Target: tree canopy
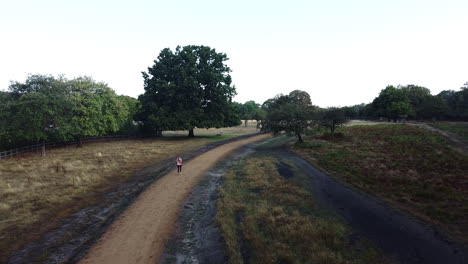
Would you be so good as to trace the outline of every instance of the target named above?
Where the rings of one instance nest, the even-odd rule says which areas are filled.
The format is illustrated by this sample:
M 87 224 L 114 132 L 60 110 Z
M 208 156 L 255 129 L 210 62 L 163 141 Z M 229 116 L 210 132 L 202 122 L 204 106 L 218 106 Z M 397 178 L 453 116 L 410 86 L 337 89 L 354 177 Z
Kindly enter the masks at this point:
M 88 77 L 80 77 L 70 80 L 62 76 L 55 77 L 50 75 L 30 75 L 25 82 L 13 82 L 10 86 L 8 92 L 0 92 L 0 103 L 0 148 L 16 147 L 20 145 L 42 142 L 51 142 L 75 140 L 90 136 L 101 136 L 115 133 L 121 130 L 124 124 L 133 119 L 130 105 L 126 103 L 129 99 L 123 99 L 115 94 L 115 92 L 104 83 L 99 83 Z
M 279 95 L 271 99 L 269 99 L 261 106 L 266 112 L 265 118 L 262 122 L 262 131 L 270 131 L 274 133 L 278 133 L 282 131 L 295 135 L 300 143 L 304 142 L 302 136 L 309 125 L 312 122 L 315 108 L 312 104 L 309 94 L 304 91 L 296 90 L 286 95 Z
M 435 119 L 458 120 L 468 120 L 468 83 L 465 83 L 459 91 L 449 90 L 445 90 L 436 95 L 431 95 L 430 90 L 424 87 L 415 85 L 399 86 L 388 86 L 379 93 L 372 103 L 345 107 L 342 108 L 348 118 L 386 118 L 395 121 L 406 118 L 411 119 Z
M 322 126 L 330 129 L 332 139 L 334 136 L 335 129 L 342 125 L 346 123 L 348 120 L 345 115 L 345 113 L 343 109 L 335 107 L 331 107 L 331 108 L 326 109 L 321 113 L 320 124 Z
M 178 46 L 174 52 L 168 48 L 162 50 L 152 67 L 148 68 L 148 72 L 143 72 L 145 93 L 138 98 L 142 105 L 139 117 L 144 125 L 145 132 L 149 134 L 158 135 L 164 130 L 189 130 L 189 136 L 193 136 L 194 127 L 202 128 L 234 126 L 239 124 L 239 118 L 232 104 L 232 97 L 236 94 L 235 87 L 231 85 L 230 69 L 225 63 L 228 59 L 226 54 L 216 52 L 216 50 L 206 46 L 196 46 L 192 45 L 183 47 Z

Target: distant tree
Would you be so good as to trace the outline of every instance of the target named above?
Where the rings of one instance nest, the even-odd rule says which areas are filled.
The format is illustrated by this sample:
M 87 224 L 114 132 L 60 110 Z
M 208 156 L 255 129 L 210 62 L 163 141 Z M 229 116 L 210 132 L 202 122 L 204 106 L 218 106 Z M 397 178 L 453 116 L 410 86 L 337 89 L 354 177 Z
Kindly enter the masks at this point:
M 343 112 L 344 110 L 345 115 L 348 119 L 352 119 L 361 118 L 364 116 L 364 108 L 367 106 L 364 104 L 360 104 L 351 106 L 343 107 L 342 108 Z
M 253 119 L 257 121 L 257 129 L 259 129 L 262 125 L 262 121 L 265 119 L 267 114 L 265 110 L 260 108 L 256 110 L 253 116 Z
M 6 149 L 11 147 L 14 143 L 14 137 L 15 133 L 13 133 L 14 129 L 12 126 L 14 119 L 14 112 L 11 110 L 13 101 L 12 98 L 11 93 L 8 92 L 0 91 L 0 150 Z
M 433 98 L 435 97 L 431 95 L 431 94 L 429 89 L 420 86 L 414 85 L 409 85 L 401 88 L 406 94 L 408 98 L 413 110 L 409 116 L 409 117 L 414 118 L 422 119 L 427 118 L 432 118 L 434 114 L 440 115 L 437 113 L 439 110 L 443 110 L 443 108 L 437 110 L 435 105 L 432 104 L 439 100 Z
M 139 133 L 139 129 L 138 125 L 136 121 L 138 112 L 141 107 L 141 105 L 139 101 L 133 97 L 120 95 L 122 96 L 118 96 L 118 98 L 122 103 L 125 110 L 128 114 L 125 119 L 120 129 L 119 133 L 126 135 L 135 135 Z
M 207 46 L 187 46 L 177 47 L 174 52 L 167 48 L 162 50 L 152 67 L 148 68 L 148 72 L 143 72 L 145 93 L 138 98 L 142 106 L 139 117 L 144 124 L 145 132 L 158 135 L 164 130 L 189 130 L 189 136 L 194 137 L 193 129 L 196 127 L 203 128 L 232 126 L 238 123 L 233 116 L 235 108 L 231 105 L 232 97 L 236 94 L 235 89 L 231 84 L 230 68 L 225 63 L 228 59 L 225 53 L 219 53 Z
M 395 123 L 396 121 L 397 120 L 402 119 L 406 119 L 408 116 L 413 114 L 414 112 L 412 107 L 410 103 L 406 101 L 395 101 L 390 104 L 390 106 L 387 111 L 388 111 L 388 116 L 394 120 Z
M 323 111 L 321 115 L 320 121 L 320 125 L 324 127 L 329 128 L 331 133 L 332 139 L 334 136 L 335 130 L 340 126 L 346 123 L 348 120 L 345 115 L 345 113 L 342 109 L 334 107 L 332 107 Z
M 69 81 L 67 83 L 71 90 L 69 97 L 69 101 L 72 106 L 72 114 L 70 119 L 71 133 L 72 137 L 77 140 L 79 146 L 81 146 L 81 139 L 85 137 L 107 135 L 119 131 L 124 124 L 129 118 L 130 113 L 125 101 L 119 99 L 115 92 L 104 83 L 95 81 L 90 77 L 79 77 Z
M 445 115 L 449 111 L 447 106 L 443 99 L 437 96 L 434 96 L 430 95 L 425 97 L 419 105 L 417 109 L 418 117 L 424 119 L 439 119 Z
M 444 102 L 448 109 L 445 114 L 446 118 L 457 120 L 468 120 L 468 83 L 465 83 L 460 89 L 459 91 L 447 90 L 441 92 L 436 96 L 440 98 Z
M 260 107 L 261 106 L 254 101 L 252 100 L 244 103 L 241 108 L 241 119 L 243 119 L 245 123 L 245 127 L 247 127 L 247 121 L 253 119 L 254 116 L 256 112 Z
M 302 136 L 312 121 L 315 109 L 311 102 L 310 97 L 307 92 L 296 90 L 287 95 L 279 95 L 274 98 L 267 100 L 263 105 L 264 110 L 266 111 L 266 116 L 262 123 L 262 131 L 271 131 L 276 134 L 282 131 L 285 131 L 290 134 L 294 134 L 298 139 L 299 144 L 303 142 Z
M 71 105 L 67 99 L 69 91 L 61 76 L 57 79 L 52 76 L 44 75 L 29 75 L 25 83 L 15 82 L 10 85 L 9 90 L 14 100 L 10 108 L 15 114 L 12 125 L 17 136 L 33 142 L 42 142 L 42 155 L 46 156 L 45 146 L 45 142 L 50 139 L 55 140 L 70 140 L 69 136 L 70 126 L 68 121 Z
M 130 118 L 132 106 L 127 103 L 128 99 L 120 99 L 111 88 L 104 83 L 95 82 L 91 77 L 79 77 L 70 81 L 62 76 L 55 77 L 50 75 L 29 75 L 25 82 L 13 82 L 10 86 L 8 92 L 0 92 L 0 148 L 13 147 L 41 142 L 44 156 L 45 156 L 45 142 L 52 142 L 76 140 L 81 143 L 81 138 L 89 136 L 99 136 L 111 134 L 119 131 Z M 133 99 L 134 103 L 138 101 Z
M 395 122 L 402 116 L 407 116 L 414 113 L 407 91 L 393 86 L 388 86 L 381 91 L 378 97 L 374 99 L 372 103 L 372 107 L 375 116 L 385 116 L 389 121 L 393 120 Z

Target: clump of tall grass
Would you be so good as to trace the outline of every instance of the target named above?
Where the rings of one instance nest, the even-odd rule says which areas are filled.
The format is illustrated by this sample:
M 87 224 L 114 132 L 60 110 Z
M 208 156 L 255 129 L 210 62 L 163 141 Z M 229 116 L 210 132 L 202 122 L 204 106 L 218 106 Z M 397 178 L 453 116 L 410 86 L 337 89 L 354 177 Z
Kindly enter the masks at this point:
M 226 173 L 224 184 L 220 191 L 216 221 L 219 225 L 225 242 L 230 263 L 330 263 L 334 264 L 345 263 L 385 263 L 386 261 L 375 249 L 367 248 L 358 250 L 348 240 L 349 232 L 343 224 L 334 218 L 324 216 L 314 202 L 313 196 L 303 188 L 282 178 L 277 171 L 276 160 L 269 158 L 252 158 Z

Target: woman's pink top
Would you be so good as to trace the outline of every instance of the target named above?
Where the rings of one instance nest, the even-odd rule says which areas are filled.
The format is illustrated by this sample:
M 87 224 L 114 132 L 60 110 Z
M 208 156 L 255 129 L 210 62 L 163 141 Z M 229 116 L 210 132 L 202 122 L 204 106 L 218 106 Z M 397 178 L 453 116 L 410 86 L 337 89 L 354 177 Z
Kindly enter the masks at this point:
M 180 158 L 176 158 L 178 159 L 176 161 L 177 165 L 182 165 L 182 158 L 178 157 Z

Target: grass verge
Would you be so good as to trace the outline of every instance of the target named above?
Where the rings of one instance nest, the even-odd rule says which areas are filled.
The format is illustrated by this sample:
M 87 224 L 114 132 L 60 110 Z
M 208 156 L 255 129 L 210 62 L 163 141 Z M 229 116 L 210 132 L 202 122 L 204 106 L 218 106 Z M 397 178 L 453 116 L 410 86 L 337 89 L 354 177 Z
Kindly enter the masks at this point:
M 428 123 L 428 125 L 429 125 L 436 128 L 453 133 L 463 138 L 463 139 L 468 141 L 468 123 L 453 123 L 445 122 L 443 123 Z
M 225 182 L 219 193 L 220 197 L 217 204 L 217 214 L 215 219 L 219 226 L 226 245 L 229 263 L 327 263 L 333 264 L 344 263 L 386 263 L 387 261 L 370 245 L 363 242 L 350 242 L 348 229 L 338 220 L 324 215 L 316 205 L 311 194 L 299 185 L 282 177 L 278 172 L 278 161 L 272 158 L 251 158 L 244 161 L 236 168 L 229 170 L 224 177 Z
M 255 128 L 236 127 L 221 129 L 203 130 L 204 136 L 190 139 L 186 137 L 175 137 L 155 139 L 135 140 L 128 140 L 85 144 L 82 148 L 70 147 L 49 150 L 45 159 L 34 153 L 3 160 L 0 160 L 0 263 L 5 262 L 12 251 L 37 238 L 44 232 L 56 226 L 59 220 L 64 218 L 81 208 L 96 202 L 100 199 L 100 195 L 114 188 L 127 180 L 129 176 L 145 167 L 182 153 L 190 151 L 208 143 L 255 132 Z
M 468 236 L 468 156 L 459 153 L 450 148 L 445 138 L 417 127 L 401 125 L 378 125 L 374 126 L 361 126 L 345 127 L 340 130 L 345 136 L 334 140 L 324 140 L 319 138 L 309 137 L 306 143 L 294 146 L 293 150 L 325 170 L 339 178 L 365 191 L 382 197 L 398 206 L 407 210 L 429 222 L 439 226 L 465 241 Z

